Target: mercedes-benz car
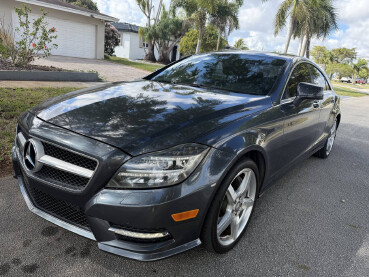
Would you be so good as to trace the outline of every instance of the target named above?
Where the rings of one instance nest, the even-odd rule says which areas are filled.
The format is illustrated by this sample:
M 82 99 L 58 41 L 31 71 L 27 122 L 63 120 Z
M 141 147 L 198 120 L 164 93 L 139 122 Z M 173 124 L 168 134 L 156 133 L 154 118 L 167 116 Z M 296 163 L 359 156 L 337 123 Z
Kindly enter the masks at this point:
M 19 118 L 12 155 L 15 174 L 25 201 L 32 212 L 59 226 L 96 241 L 101 250 L 139 260 L 154 260 L 170 256 L 203 244 L 206 248 L 219 253 L 226 253 L 240 240 L 248 225 L 257 200 L 276 180 L 298 162 L 313 155 L 324 159 L 330 155 L 341 119 L 340 99 L 334 91 L 327 76 L 316 64 L 305 58 L 283 55 L 242 51 L 238 52 L 219 52 L 190 56 L 167 66 L 139 80 L 109 84 L 70 93 L 51 99 L 25 113 Z

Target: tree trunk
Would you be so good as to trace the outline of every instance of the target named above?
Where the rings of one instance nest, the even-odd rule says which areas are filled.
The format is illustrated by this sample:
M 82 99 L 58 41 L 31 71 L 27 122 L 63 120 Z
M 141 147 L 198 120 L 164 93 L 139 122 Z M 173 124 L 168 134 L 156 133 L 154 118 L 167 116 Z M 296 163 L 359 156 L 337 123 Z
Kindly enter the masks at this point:
M 302 46 L 300 54 L 300 56 L 304 57 L 305 55 L 306 48 L 307 44 L 307 35 L 304 35 Z
M 218 37 L 216 51 L 219 51 L 221 39 L 221 32 L 219 28 L 218 33 Z
M 200 53 L 201 45 L 202 32 L 203 34 L 202 29 L 201 27 L 198 34 L 198 38 L 196 50 L 195 54 L 199 54 Z
M 156 60 L 154 48 L 154 44 L 150 41 L 148 43 L 148 49 L 144 59 L 148 61 L 155 62 L 156 62 Z
M 310 56 L 310 44 L 311 40 L 309 37 L 307 41 L 306 52 L 306 56 L 309 60 Z
M 159 63 L 168 64 L 171 62 L 170 59 L 170 55 L 171 53 L 170 48 L 162 46 L 163 47 L 160 47 L 159 55 L 158 60 Z
M 291 15 L 288 31 L 286 41 L 283 54 L 287 54 L 290 43 L 292 37 L 293 31 L 293 26 L 294 24 L 292 16 Z
M 300 38 L 299 41 L 299 46 L 297 54 L 299 57 L 301 52 L 303 42 L 303 38 Z

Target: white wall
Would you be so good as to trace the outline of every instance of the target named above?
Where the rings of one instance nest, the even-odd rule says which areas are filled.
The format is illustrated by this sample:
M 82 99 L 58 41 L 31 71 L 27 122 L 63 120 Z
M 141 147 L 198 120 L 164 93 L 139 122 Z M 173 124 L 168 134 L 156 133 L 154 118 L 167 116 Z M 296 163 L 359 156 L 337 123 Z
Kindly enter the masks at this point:
M 105 23 L 101 20 L 96 19 L 81 15 L 74 14 L 62 11 L 45 8 L 45 11 L 48 12 L 48 16 L 50 19 L 50 21 L 54 21 L 51 19 L 59 19 L 67 21 L 71 24 L 74 22 L 84 23 L 85 24 L 92 25 L 96 31 L 95 47 L 95 53 L 94 58 L 100 59 L 104 59 L 104 49 L 105 27 Z M 14 6 L 21 7 L 21 3 L 16 2 L 13 0 L 0 0 L 0 19 L 5 15 L 5 23 L 8 24 L 12 23 L 12 13 L 15 21 L 18 19 L 14 15 Z M 29 5 L 32 9 L 32 14 L 37 16 L 41 15 L 40 7 L 35 5 Z M 83 35 L 81 33 L 81 39 L 83 39 Z M 58 29 L 56 25 L 56 29 Z
M 8 26 L 12 24 L 12 11 L 14 8 L 14 1 L 12 0 L 0 0 L 0 20 L 4 20 L 4 27 L 7 28 L 8 28 Z
M 129 32 L 120 32 L 121 34 L 121 38 L 123 35 L 123 43 L 121 46 L 117 46 L 115 49 L 115 55 L 118 57 L 134 60 L 140 60 L 144 59 L 145 55 L 145 51 L 143 47 L 139 47 L 140 45 L 140 41 L 139 36 L 137 33 Z M 156 58 L 158 58 L 158 52 L 156 46 L 154 51 Z M 179 51 L 177 51 L 177 60 L 178 60 L 180 56 Z

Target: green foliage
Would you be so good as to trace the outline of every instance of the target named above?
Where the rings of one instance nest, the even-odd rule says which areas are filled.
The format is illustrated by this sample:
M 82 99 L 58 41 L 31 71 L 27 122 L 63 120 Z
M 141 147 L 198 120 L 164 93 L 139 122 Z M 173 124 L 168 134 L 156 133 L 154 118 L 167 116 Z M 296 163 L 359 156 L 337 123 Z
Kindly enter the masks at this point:
M 237 40 L 234 45 L 234 48 L 236 48 L 240 50 L 249 50 L 249 49 L 246 45 L 243 39 L 241 38 Z
M 139 35 L 146 41 L 151 40 L 155 41 L 159 54 L 158 62 L 166 64 L 170 63 L 170 54 L 174 47 L 180 40 L 188 30 L 190 25 L 188 20 L 183 19 L 179 18 L 174 15 L 169 13 L 163 5 L 160 21 L 159 21 L 148 27 L 140 28 L 139 31 Z
M 367 76 L 368 72 L 369 72 L 368 61 L 365 59 L 361 59 L 363 58 L 359 59 L 357 63 L 353 64 L 353 68 L 356 76 L 360 76 L 360 73 L 363 76 Z M 367 77 L 361 77 L 362 78 L 367 79 Z M 365 73 L 366 71 L 366 75 Z
M 218 33 L 215 27 L 211 25 L 208 25 L 202 37 L 201 42 L 201 46 L 200 53 L 210 52 L 215 50 L 217 45 Z M 183 54 L 188 55 L 195 54 L 196 50 L 197 43 L 198 37 L 198 31 L 194 29 L 190 29 L 181 40 L 179 44 L 180 52 Z M 227 42 L 223 37 L 221 40 L 220 48 L 225 48 Z
M 14 45 L 14 54 L 11 58 L 14 65 L 25 67 L 37 57 L 46 57 L 50 55 L 51 50 L 57 48 L 57 44 L 53 44 L 52 41 L 57 38 L 56 31 L 57 31 L 54 27 L 50 28 L 45 20 L 47 13 L 41 8 L 42 15 L 31 22 L 29 18 L 31 13 L 31 7 L 24 5 L 20 8 L 15 8 L 16 13 L 19 21 L 19 27 L 15 28 L 18 38 Z
M 216 14 L 218 9 L 218 7 L 220 0 L 172 0 L 171 5 L 171 10 L 174 15 L 179 7 L 185 10 L 187 18 L 194 22 L 195 27 L 198 32 L 198 41 L 197 46 L 195 52 L 199 53 L 201 50 L 201 45 L 203 33 L 206 32 L 206 23 L 209 15 Z
M 369 70 L 367 69 L 361 69 L 358 75 L 359 77 L 365 79 L 363 80 L 368 80 L 369 76 Z
M 333 56 L 333 62 L 340 63 L 350 64 L 351 63 L 357 58 L 357 53 L 356 48 L 349 49 L 344 47 L 340 48 L 337 48 L 332 50 L 331 52 Z
M 119 45 L 119 33 L 115 27 L 111 24 L 109 23 L 105 23 L 105 33 L 104 52 L 107 54 L 111 56 L 113 55 L 115 51 L 114 48 Z
M 324 46 L 314 46 L 311 52 L 311 54 L 315 62 L 319 64 L 324 64 L 324 65 L 328 64 L 333 61 L 333 56 L 331 52 Z
M 93 11 L 97 11 L 98 12 L 99 10 L 97 6 L 96 2 L 95 2 L 91 0 L 66 0 L 66 2 L 76 6 L 82 7 Z
M 217 50 L 219 50 L 220 44 L 220 38 L 222 35 L 226 37 L 235 29 L 239 29 L 239 23 L 238 14 L 239 10 L 243 3 L 243 0 L 234 1 L 230 0 L 219 0 L 217 4 L 217 8 L 215 13 L 210 14 L 210 20 L 211 24 L 215 26 L 218 30 L 218 39 Z
M 281 4 L 277 12 L 274 23 L 275 35 L 277 35 L 286 25 L 288 18 L 290 22 L 289 28 L 290 28 L 287 38 L 288 42 L 286 45 L 288 46 L 292 35 L 294 38 L 298 37 L 302 40 L 305 36 L 306 42 L 303 46 L 302 52 L 305 53 L 305 49 L 309 55 L 310 41 L 314 36 L 321 38 L 325 38 L 333 30 L 338 28 L 336 11 L 333 5 L 333 0 L 284 0 Z M 262 0 L 265 2 L 269 0 Z M 287 47 L 285 51 L 288 51 Z
M 345 77 L 349 77 L 353 75 L 354 74 L 354 70 L 351 66 L 347 64 L 335 63 L 336 64 L 330 63 L 332 64 L 328 64 L 325 71 L 326 71 L 326 73 L 331 75 L 335 73 L 339 74 L 339 78 Z

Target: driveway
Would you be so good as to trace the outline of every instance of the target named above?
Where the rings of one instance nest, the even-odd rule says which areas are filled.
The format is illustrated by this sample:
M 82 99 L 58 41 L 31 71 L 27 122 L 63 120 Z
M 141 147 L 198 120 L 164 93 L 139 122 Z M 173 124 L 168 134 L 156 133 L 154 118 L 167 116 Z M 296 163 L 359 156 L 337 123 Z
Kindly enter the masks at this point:
M 206 251 L 201 246 L 189 251 L 161 261 L 142 263 L 99 251 L 95 243 L 55 226 L 33 214 L 28 210 L 15 181 L 11 177 L 0 180 L 1 191 L 0 196 L 0 246 L 0 275 L 21 276 L 28 274 L 43 276 L 205 276 L 369 276 L 369 177 L 368 173 L 369 149 L 369 97 L 345 99 L 342 104 L 343 111 L 341 124 L 334 149 L 329 159 L 323 160 L 313 157 L 300 164 L 281 179 L 258 200 L 254 216 L 245 235 L 237 246 L 229 254 L 217 255 Z
M 149 74 L 150 72 L 123 65 L 110 62 L 104 60 L 88 59 L 60 56 L 50 56 L 50 57 L 37 60 L 32 63 L 45 66 L 52 66 L 57 67 L 68 70 L 82 70 L 86 72 L 91 71 L 97 71 L 104 81 L 110 82 L 123 81 L 127 81 L 143 77 Z

